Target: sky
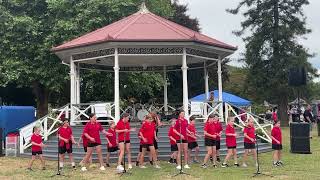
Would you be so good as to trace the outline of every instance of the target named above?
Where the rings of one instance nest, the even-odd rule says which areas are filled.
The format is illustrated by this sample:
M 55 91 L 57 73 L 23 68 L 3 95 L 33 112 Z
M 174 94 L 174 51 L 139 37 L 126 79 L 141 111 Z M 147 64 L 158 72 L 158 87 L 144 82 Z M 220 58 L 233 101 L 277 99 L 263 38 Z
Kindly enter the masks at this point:
M 230 14 L 225 11 L 228 8 L 233 8 L 237 6 L 240 0 L 178 0 L 182 4 L 188 4 L 188 14 L 192 17 L 198 18 L 200 25 L 202 33 L 209 36 L 217 39 L 224 42 L 239 47 L 235 54 L 230 57 L 235 60 L 231 61 L 231 65 L 241 66 L 242 64 L 236 61 L 241 55 L 244 51 L 244 43 L 240 37 L 236 37 L 231 31 L 240 29 L 240 23 L 243 19 L 242 14 L 234 15 Z M 315 53 L 315 57 L 309 59 L 309 62 L 320 71 L 320 14 L 319 10 L 320 4 L 320 0 L 309 0 L 310 4 L 304 7 L 304 12 L 307 19 L 307 27 L 311 29 L 313 32 L 305 36 L 306 39 L 301 39 L 300 41 L 307 49 L 308 47 L 310 53 Z

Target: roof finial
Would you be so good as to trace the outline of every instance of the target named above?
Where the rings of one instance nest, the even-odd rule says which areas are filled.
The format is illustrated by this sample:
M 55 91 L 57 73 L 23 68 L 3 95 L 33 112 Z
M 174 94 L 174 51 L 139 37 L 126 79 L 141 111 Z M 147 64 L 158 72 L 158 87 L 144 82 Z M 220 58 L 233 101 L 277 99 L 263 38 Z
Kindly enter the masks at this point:
M 146 14 L 144 13 L 149 13 L 150 12 L 146 6 L 145 0 L 144 0 L 141 5 L 140 8 L 139 12 L 137 13 Z

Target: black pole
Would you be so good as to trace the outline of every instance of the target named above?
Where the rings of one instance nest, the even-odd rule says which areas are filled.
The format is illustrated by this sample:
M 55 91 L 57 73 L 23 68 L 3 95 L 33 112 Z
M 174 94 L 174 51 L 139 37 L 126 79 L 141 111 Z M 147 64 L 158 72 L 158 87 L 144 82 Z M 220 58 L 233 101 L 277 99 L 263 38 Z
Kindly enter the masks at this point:
M 273 177 L 272 175 L 264 174 L 260 172 L 260 168 L 259 155 L 259 147 L 258 143 L 257 138 L 258 137 L 256 133 L 255 137 L 256 141 L 255 143 L 256 145 L 257 162 L 256 161 L 257 165 L 257 169 L 253 176 L 254 177 L 261 175 L 272 177 Z
M 124 170 L 122 171 L 120 176 L 124 175 L 125 174 L 131 175 L 131 172 L 128 172 L 126 169 L 125 163 L 126 153 L 126 132 L 124 132 L 124 149 L 123 164 Z

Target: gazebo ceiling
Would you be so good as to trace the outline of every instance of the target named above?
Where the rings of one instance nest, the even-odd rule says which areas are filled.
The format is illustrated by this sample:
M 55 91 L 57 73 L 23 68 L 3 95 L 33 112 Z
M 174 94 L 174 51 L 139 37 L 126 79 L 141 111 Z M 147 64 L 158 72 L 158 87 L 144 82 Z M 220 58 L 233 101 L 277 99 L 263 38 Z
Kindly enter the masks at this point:
M 233 53 L 237 48 L 182 26 L 149 12 L 144 5 L 138 12 L 111 24 L 65 43 L 52 49 L 65 63 L 69 63 L 71 57 L 78 62 L 85 59 L 82 63 L 96 64 L 108 66 L 113 66 L 113 60 L 109 58 L 114 55 L 115 48 L 119 48 L 119 65 L 123 66 L 152 65 L 154 66 L 175 65 L 181 64 L 181 57 L 183 48 L 188 48 L 188 54 L 198 58 L 188 58 L 195 60 L 189 63 L 199 63 L 199 58 L 204 57 L 211 60 L 225 57 Z

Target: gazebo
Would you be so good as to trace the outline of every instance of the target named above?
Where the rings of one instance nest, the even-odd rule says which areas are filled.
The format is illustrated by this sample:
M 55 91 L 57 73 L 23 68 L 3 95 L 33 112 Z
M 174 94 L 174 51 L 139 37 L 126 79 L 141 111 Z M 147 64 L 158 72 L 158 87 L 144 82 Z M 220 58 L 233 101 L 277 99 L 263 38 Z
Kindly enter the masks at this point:
M 72 105 L 80 104 L 80 69 L 100 69 L 107 71 L 114 72 L 114 105 L 113 103 L 114 113 L 113 120 L 118 121 L 120 117 L 119 72 L 142 71 L 163 72 L 165 80 L 166 78 L 166 72 L 182 70 L 183 80 L 183 108 L 188 118 L 188 81 L 187 79 L 188 69 L 204 69 L 204 75 L 205 83 L 204 88 L 207 95 L 209 91 L 207 68 L 217 64 L 218 68 L 218 100 L 222 102 L 222 79 L 221 64 L 224 58 L 232 54 L 237 48 L 177 24 L 151 13 L 143 3 L 139 11 L 118 21 L 53 48 L 52 51 L 66 64 L 70 66 L 70 72 L 71 90 L 70 94 L 71 120 L 71 124 L 75 124 L 77 108 Z M 166 80 L 164 81 L 164 110 L 168 112 L 167 86 Z M 219 113 L 223 118 L 223 107 L 221 105 Z

